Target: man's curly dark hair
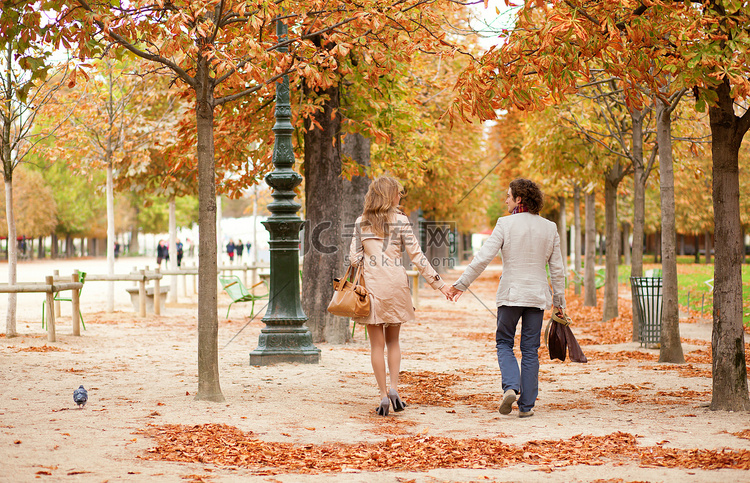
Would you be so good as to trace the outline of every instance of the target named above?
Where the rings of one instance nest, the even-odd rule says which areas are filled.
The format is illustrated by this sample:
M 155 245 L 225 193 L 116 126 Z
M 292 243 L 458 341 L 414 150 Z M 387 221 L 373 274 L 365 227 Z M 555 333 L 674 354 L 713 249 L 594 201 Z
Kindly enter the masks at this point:
M 530 180 L 521 178 L 513 180 L 510 184 L 511 194 L 514 199 L 520 196 L 521 200 L 521 203 L 527 208 L 530 213 L 538 215 L 542 208 L 544 203 L 544 196 L 537 184 Z

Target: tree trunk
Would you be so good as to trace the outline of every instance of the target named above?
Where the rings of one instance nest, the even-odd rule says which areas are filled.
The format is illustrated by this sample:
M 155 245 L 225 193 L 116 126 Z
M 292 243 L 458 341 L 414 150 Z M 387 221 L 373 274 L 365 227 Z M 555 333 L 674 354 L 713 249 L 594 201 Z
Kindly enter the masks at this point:
M 451 228 L 446 224 L 440 223 L 439 221 L 430 219 L 425 219 L 424 230 L 424 242 L 423 251 L 430 263 L 438 274 L 442 274 L 446 273 L 448 264 L 448 258 L 450 254 L 450 247 L 448 241 L 449 237 L 448 233 Z M 405 267 L 411 266 L 411 261 L 407 256 L 403 263 Z M 439 234 L 444 233 L 445 237 Z
M 197 149 L 199 192 L 199 284 L 198 307 L 198 391 L 195 399 L 219 402 L 224 401 L 219 381 L 218 350 L 217 277 L 216 210 L 215 168 L 213 127 L 214 109 L 213 87 L 208 72 L 208 60 L 199 57 L 198 64 L 196 95 Z
M 12 178 L 6 175 L 5 182 L 6 219 L 8 230 L 7 246 L 8 248 L 8 283 L 12 285 L 17 282 L 17 262 L 18 252 L 16 240 L 17 236 L 14 215 Z M 8 302 L 6 324 L 6 337 L 17 337 L 16 317 L 17 311 L 17 293 L 8 293 Z
M 631 111 L 632 126 L 633 132 L 632 155 L 632 159 L 634 174 L 634 183 L 633 204 L 634 208 L 633 227 L 633 235 L 631 265 L 631 276 L 636 277 L 643 277 L 643 247 L 645 216 L 645 186 L 647 179 L 647 175 L 643 159 L 643 120 L 644 112 L 635 111 Z M 634 337 L 638 332 L 638 328 L 634 326 Z
M 17 260 L 16 229 L 13 208 L 12 175 L 14 167 L 12 158 L 13 154 L 11 146 L 11 123 L 9 119 L 13 112 L 11 97 L 7 96 L 3 100 L 4 106 L 2 107 L 4 111 L 0 118 L 2 125 L 0 144 L 0 153 L 3 170 L 5 187 L 6 219 L 8 234 L 7 240 L 8 268 L 8 284 L 15 284 L 17 280 Z M 16 319 L 17 307 L 17 294 L 9 292 L 6 323 L 6 337 L 13 337 L 17 335 Z M 2 81 L 6 84 L 2 87 L 6 93 L 11 93 L 14 88 L 12 73 L 13 42 L 6 42 L 6 61 L 7 69 L 3 69 L 5 75 Z
M 128 251 L 131 256 L 140 254 L 140 250 L 138 236 L 138 216 L 140 212 L 140 204 L 135 197 L 131 197 L 131 205 L 134 211 L 134 220 L 133 224 L 130 228 L 130 238 L 128 247 Z
M 679 237 L 679 255 L 684 257 L 685 253 L 685 238 L 684 234 L 680 234 Z
M 700 238 L 698 234 L 694 235 L 694 247 L 695 245 L 694 262 L 696 264 L 700 263 L 700 255 L 699 251 L 700 247 Z
M 58 238 L 56 233 L 52 233 L 51 236 L 51 259 L 54 259 L 58 257 Z
M 706 231 L 704 236 L 705 238 L 705 256 L 704 258 L 705 264 L 711 264 L 712 260 L 711 250 L 713 249 L 712 242 L 711 233 L 708 231 Z
M 169 258 L 172 264 L 165 265 L 173 269 L 177 269 L 176 225 L 176 202 L 174 197 L 171 197 L 169 201 Z M 171 286 L 168 295 L 170 301 L 176 303 L 178 302 L 177 275 L 173 275 L 171 278 Z
M 624 256 L 624 264 L 630 266 L 632 262 L 631 252 L 630 245 L 630 224 L 627 222 L 622 222 L 622 232 L 621 251 Z
M 115 258 L 114 254 L 115 234 L 115 216 L 114 205 L 113 176 L 112 153 L 108 149 L 106 162 L 107 166 L 106 193 L 107 229 L 107 271 L 108 275 L 113 276 L 115 272 Z M 114 312 L 115 281 L 107 281 L 106 312 L 110 313 Z
M 661 249 L 662 241 L 662 237 L 661 230 L 659 230 L 655 235 L 655 240 L 654 263 L 659 264 L 660 260 L 662 248 Z
M 584 306 L 597 306 L 597 298 L 595 280 L 596 270 L 595 265 L 596 243 L 595 204 L 595 194 L 593 190 L 592 192 L 585 195 L 585 224 L 586 232 L 585 241 L 586 245 L 585 252 L 584 275 Z
M 718 98 L 717 105 L 709 108 L 709 115 L 712 137 L 713 183 L 713 201 L 716 239 L 720 242 L 716 245 L 714 275 L 714 295 L 712 346 L 712 363 L 713 383 L 711 409 L 716 410 L 745 411 L 750 410 L 742 317 L 742 301 L 741 254 L 742 242 L 740 238 L 739 172 L 738 154 L 743 137 L 750 125 L 747 111 L 740 120 L 734 113 L 729 83 L 727 79 L 715 89 Z
M 356 219 L 363 213 L 364 205 L 364 199 L 370 184 L 370 179 L 365 176 L 353 176 L 351 180 L 342 179 L 342 196 L 344 201 L 342 205 L 342 241 L 339 245 L 346 260 L 345 265 L 348 261 L 348 250 Z M 359 134 L 349 134 L 344 137 L 341 149 L 342 158 L 349 158 L 359 165 L 363 174 L 370 167 L 371 140 Z M 346 330 L 330 334 L 330 338 L 326 337 L 327 341 L 333 343 L 345 343 L 351 339 L 351 333 L 347 322 Z
M 567 228 L 566 205 L 564 196 L 559 196 L 558 199 L 560 206 L 558 229 L 560 241 L 560 248 L 563 264 L 566 271 L 564 272 L 567 276 L 568 245 L 567 242 Z
M 610 169 L 605 177 L 605 230 L 606 242 L 605 265 L 605 286 L 603 312 L 603 322 L 618 317 L 618 252 L 619 238 L 617 234 L 617 187 L 621 178 L 619 174 L 620 168 L 619 163 L 615 163 L 614 167 Z
M 582 266 L 582 241 L 580 207 L 580 186 L 576 183 L 574 190 L 574 224 L 575 230 L 574 269 L 576 276 L 575 295 L 581 295 L 581 284 L 580 282 L 582 274 L 581 268 Z
M 342 203 L 342 220 L 344 228 L 344 233 L 347 240 L 352 231 L 354 222 L 358 216 L 362 215 L 364 207 L 364 199 L 371 181 L 367 176 L 353 176 L 351 180 L 343 180 L 342 186 L 344 203 Z M 371 140 L 359 134 L 347 134 L 343 141 L 341 148 L 342 157 L 350 158 L 362 167 L 362 171 L 366 171 L 370 165 L 370 158 Z M 348 251 L 348 244 L 345 248 L 345 252 Z
M 220 195 L 215 197 L 216 215 L 216 230 L 217 256 L 217 264 L 221 265 L 222 260 L 221 260 L 223 251 L 225 247 L 223 241 L 223 235 L 221 227 L 221 220 L 223 219 L 222 206 L 222 200 Z
M 38 240 L 38 259 L 43 259 L 46 257 L 46 253 L 44 241 L 44 237 L 39 235 Z
M 643 158 L 643 122 L 645 111 L 631 111 L 632 129 L 632 159 L 634 174 L 633 213 L 633 236 L 631 260 L 631 277 L 643 277 L 644 232 L 645 218 L 645 187 L 648 175 Z M 633 294 L 631 285 L 632 314 L 632 342 L 640 341 L 640 318 L 635 293 Z
M 304 168 L 306 215 L 302 302 L 303 309 L 308 318 L 307 323 L 314 342 L 345 340 L 348 329 L 348 318 L 334 316 L 326 310 L 333 294 L 332 279 L 341 275 L 344 269 L 344 252 L 348 253 L 348 246 L 344 247 L 341 232 L 343 195 L 341 177 L 339 91 L 338 85 L 323 91 L 314 92 L 305 87 L 305 96 L 324 96 L 323 108 L 305 122 L 306 131 L 304 137 Z
M 662 308 L 659 362 L 676 363 L 685 363 L 680 339 L 679 322 L 678 289 L 676 254 L 675 204 L 674 181 L 671 135 L 671 108 L 658 98 L 656 104 L 657 139 L 659 150 L 661 209 L 662 253 Z

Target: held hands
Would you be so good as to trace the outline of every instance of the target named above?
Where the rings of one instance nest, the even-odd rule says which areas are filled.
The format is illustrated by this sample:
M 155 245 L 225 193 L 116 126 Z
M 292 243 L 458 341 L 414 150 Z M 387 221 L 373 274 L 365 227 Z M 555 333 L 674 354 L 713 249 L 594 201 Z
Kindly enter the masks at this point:
M 455 287 L 451 286 L 446 289 L 448 290 L 443 292 L 446 296 L 447 299 L 456 303 L 463 293 L 463 291 L 459 290 Z
M 454 302 L 458 301 L 458 300 L 463 293 L 464 292 L 457 289 L 453 286 L 445 284 L 439 290 L 445 295 L 447 300 Z

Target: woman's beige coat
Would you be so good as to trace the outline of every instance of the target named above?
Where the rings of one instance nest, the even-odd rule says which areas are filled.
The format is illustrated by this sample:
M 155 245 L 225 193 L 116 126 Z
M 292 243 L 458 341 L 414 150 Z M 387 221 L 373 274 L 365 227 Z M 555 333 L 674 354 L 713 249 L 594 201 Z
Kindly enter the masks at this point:
M 362 216 L 356 220 L 354 233 L 350 247 L 350 264 L 355 265 L 363 264 L 363 269 L 365 285 L 371 294 L 371 309 L 369 317 L 353 318 L 356 323 L 394 325 L 413 320 L 415 316 L 405 267 L 402 262 L 402 252 L 406 250 L 414 267 L 436 291 L 444 286 L 444 282 L 433 268 L 423 253 L 415 236 L 409 219 L 403 213 L 398 213 L 389 225 L 389 233 L 384 237 L 377 236 L 367 227 L 362 228 Z

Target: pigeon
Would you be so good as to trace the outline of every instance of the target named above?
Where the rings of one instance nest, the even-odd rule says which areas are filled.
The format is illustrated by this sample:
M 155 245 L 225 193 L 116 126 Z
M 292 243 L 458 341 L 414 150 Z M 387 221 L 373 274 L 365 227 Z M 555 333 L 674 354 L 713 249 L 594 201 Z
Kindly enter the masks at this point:
M 86 389 L 81 384 L 78 389 L 73 392 L 73 399 L 80 409 L 84 407 L 88 399 L 88 395 Z

